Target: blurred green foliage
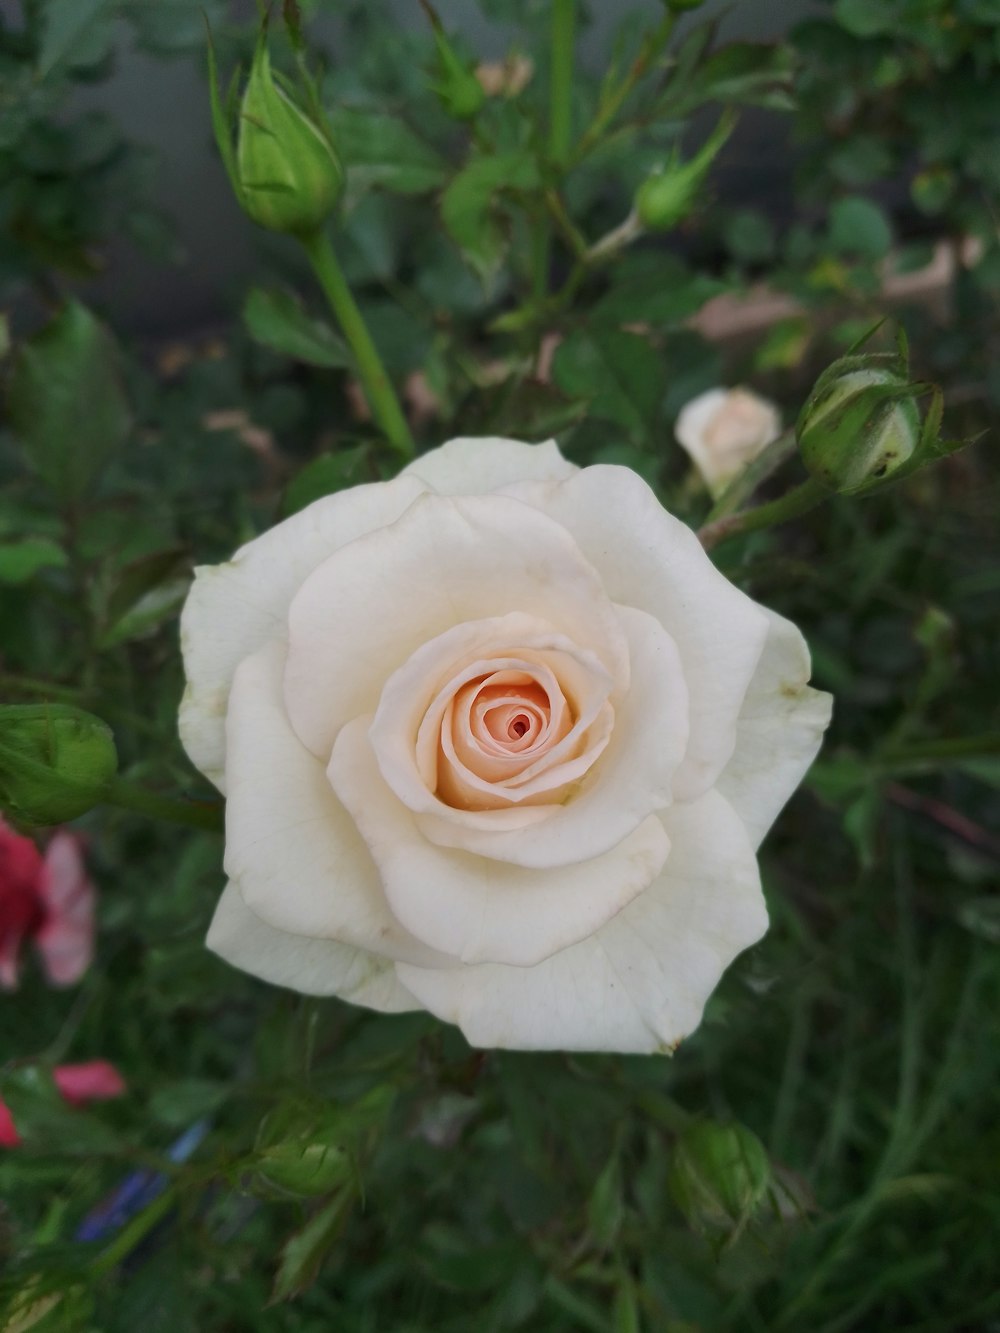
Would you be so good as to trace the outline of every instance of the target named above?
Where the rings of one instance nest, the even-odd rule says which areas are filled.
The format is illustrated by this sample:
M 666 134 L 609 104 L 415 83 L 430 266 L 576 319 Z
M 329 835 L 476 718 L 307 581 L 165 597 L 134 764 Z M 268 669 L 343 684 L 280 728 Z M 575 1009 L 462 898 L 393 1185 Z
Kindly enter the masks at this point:
M 455 1032 L 424 1016 L 375 1015 L 274 990 L 222 965 L 202 941 L 223 881 L 218 837 L 106 807 L 85 817 L 93 875 L 101 887 L 98 961 L 77 990 L 57 993 L 32 971 L 0 1007 L 0 1088 L 25 1142 L 0 1156 L 0 1308 L 12 1330 L 743 1333 L 744 1330 L 909 1331 L 1000 1328 L 993 1240 L 1000 1226 L 998 482 L 987 444 L 858 502 L 839 499 L 786 529 L 754 534 L 718 548 L 724 572 L 752 594 L 800 623 L 811 642 L 817 683 L 837 696 L 835 721 L 820 761 L 769 837 L 761 858 L 772 929 L 722 982 L 700 1030 L 672 1059 L 472 1052 Z M 512 56 L 471 122 L 450 116 L 432 27 L 413 35 L 389 23 L 384 4 L 336 6 L 341 21 L 322 79 L 323 99 L 348 175 L 337 251 L 419 438 L 427 446 L 459 433 L 554 433 L 573 460 L 625 462 L 696 525 L 709 509 L 670 427 L 681 405 L 713 383 L 747 381 L 779 400 L 793 421 L 817 372 L 887 310 L 883 283 L 929 257 L 927 239 L 979 240 L 978 260 L 954 264 L 932 303 L 905 298 L 892 308 L 909 327 L 915 374 L 943 381 L 953 437 L 995 429 L 1000 8 L 992 0 L 840 0 L 781 45 L 717 44 L 715 25 L 690 15 L 678 35 L 663 4 L 623 20 L 605 69 L 573 81 L 569 163 L 553 163 L 548 144 L 549 7 L 534 0 L 483 0 L 488 18 L 515 24 L 520 69 Z M 389 474 L 393 466 L 348 380 L 349 355 L 309 286 L 295 250 L 265 241 L 259 272 L 222 328 L 171 344 L 126 346 L 68 288 L 120 229 L 168 240 L 148 202 L 143 153 L 107 118 L 66 119 L 77 83 L 105 77 L 118 33 L 165 58 L 202 50 L 207 6 L 222 62 L 246 61 L 255 35 L 226 6 L 140 0 L 36 0 L 0 26 L 0 277 L 4 292 L 29 297 L 6 361 L 6 418 L 0 435 L 0 683 L 10 704 L 65 703 L 95 712 L 113 727 L 123 779 L 178 801 L 211 799 L 174 734 L 181 687 L 176 615 L 194 563 L 220 559 L 271 522 L 338 488 Z M 703 106 L 752 108 L 775 141 L 802 146 L 793 198 L 739 198 L 709 189 L 667 239 L 650 242 L 627 226 L 634 194 L 651 171 L 699 142 L 689 118 Z M 111 1059 L 128 1083 L 126 1097 L 83 1112 L 59 1100 L 47 1072 L 62 1059 Z M 714 297 L 743 296 L 765 278 L 778 303 L 775 319 L 719 343 L 694 319 Z M 134 1171 L 163 1176 L 140 1212 L 99 1241 L 73 1240 L 95 1205 Z M 708 1140 L 724 1172 L 709 1227 L 678 1183 Z M 206 1137 L 186 1161 L 172 1161 L 169 1146 L 203 1121 Z M 776 495 L 805 474 L 795 460 L 767 484 Z M 718 1142 L 741 1144 L 737 1171 Z

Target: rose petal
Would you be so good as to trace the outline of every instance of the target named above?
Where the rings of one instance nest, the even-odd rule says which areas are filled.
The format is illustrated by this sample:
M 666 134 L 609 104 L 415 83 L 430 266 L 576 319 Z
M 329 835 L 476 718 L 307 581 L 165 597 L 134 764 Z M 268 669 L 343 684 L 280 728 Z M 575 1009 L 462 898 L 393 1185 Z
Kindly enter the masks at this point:
M 811 668 L 809 650 L 801 633 L 791 622 L 767 610 L 770 630 L 762 657 L 745 698 L 737 726 L 737 748 L 717 783 L 717 790 L 726 797 L 743 820 L 756 848 L 816 757 L 832 712 L 832 697 L 807 686 Z
M 472 1046 L 520 1049 L 606 1050 L 642 1053 L 671 1050 L 698 1025 L 707 999 L 732 959 L 761 936 L 767 921 L 754 854 L 740 819 L 722 797 L 713 791 L 693 804 L 674 806 L 663 819 L 673 845 L 660 876 L 628 906 L 594 934 L 531 968 L 486 964 L 441 972 L 397 963 L 397 972 L 404 985 L 435 1015 L 460 1026 Z
M 690 697 L 691 732 L 688 751 L 676 777 L 674 792 L 678 800 L 692 800 L 712 786 L 733 753 L 737 717 L 764 645 L 768 624 L 763 609 L 733 586 L 712 564 L 692 530 L 664 510 L 651 489 L 630 469 L 609 465 L 594 465 L 563 481 L 512 487 L 509 493 L 534 505 L 565 526 L 597 570 L 611 599 L 644 610 L 659 620 L 676 640 Z
M 529 480 L 557 480 L 571 475 L 579 469 L 563 458 L 554 439 L 535 445 L 498 437 L 457 438 L 423 455 L 406 466 L 402 474 L 415 476 L 441 494 L 483 494 L 517 482 Z
M 629 645 L 631 685 L 615 706 L 614 724 L 607 748 L 582 782 L 580 790 L 554 810 L 540 805 L 520 810 L 519 814 L 550 810 L 549 816 L 515 828 L 506 811 L 420 813 L 418 826 L 431 841 L 520 866 L 542 869 L 583 862 L 605 853 L 631 834 L 650 814 L 670 804 L 675 775 L 685 753 L 688 733 L 686 687 L 673 639 L 653 617 L 625 606 L 615 608 Z
M 53 836 L 46 850 L 39 892 L 46 909 L 45 920 L 35 939 L 47 978 L 55 986 L 70 986 L 80 979 L 92 962 L 94 950 L 94 919 L 96 896 L 94 886 L 88 877 L 79 839 L 69 831 L 59 831 Z
M 271 983 L 314 995 L 335 995 L 350 1002 L 386 1012 L 400 1012 L 421 1008 L 398 980 L 392 964 L 385 959 L 330 939 L 305 938 L 280 931 L 259 918 L 247 907 L 235 884 L 228 884 L 219 902 L 207 936 L 207 946 L 231 965 Z
M 368 734 L 370 719 L 360 718 L 347 725 L 337 737 L 329 771 L 331 782 L 354 817 L 377 862 L 389 903 L 400 922 L 433 948 L 460 958 L 464 962 L 501 961 L 523 967 L 536 963 L 599 928 L 644 889 L 662 865 L 670 845 L 659 820 L 652 816 L 609 852 L 583 863 L 550 870 L 532 870 L 434 846 L 422 836 L 413 816 L 384 783 Z
M 53 1070 L 53 1079 L 63 1099 L 72 1105 L 82 1106 L 92 1101 L 112 1099 L 122 1095 L 126 1090 L 125 1081 L 117 1069 L 107 1061 L 101 1059 L 58 1066 Z
M 375 712 L 384 681 L 422 645 L 458 623 L 518 613 L 548 619 L 556 630 L 594 652 L 617 680 L 628 681 L 627 653 L 616 615 L 596 575 L 564 528 L 529 506 L 503 497 L 441 497 L 427 494 L 417 499 L 396 523 L 361 538 L 332 555 L 305 580 L 289 609 L 289 653 L 285 676 L 285 701 L 292 724 L 301 741 L 326 763 L 339 728 L 358 715 Z
M 4 1101 L 0 1098 L 0 1147 L 14 1147 L 21 1143 L 21 1138 L 15 1126 L 11 1112 Z
M 429 952 L 400 927 L 388 908 L 374 863 L 352 820 L 330 788 L 322 765 L 301 745 L 287 721 L 280 693 L 286 649 L 272 642 L 243 662 L 236 672 L 231 693 L 227 729 L 226 873 L 237 883 L 250 910 L 274 928 L 295 935 L 328 938 L 387 957 L 426 962 Z
M 394 521 L 426 488 L 415 476 L 389 482 L 364 485 L 319 500 L 242 547 L 227 564 L 196 568 L 194 583 L 181 615 L 181 641 L 187 684 L 179 719 L 181 740 L 191 760 L 220 790 L 224 790 L 225 747 L 224 722 L 229 689 L 238 663 L 272 639 L 286 638 L 285 622 L 288 606 L 306 576 L 340 546 Z

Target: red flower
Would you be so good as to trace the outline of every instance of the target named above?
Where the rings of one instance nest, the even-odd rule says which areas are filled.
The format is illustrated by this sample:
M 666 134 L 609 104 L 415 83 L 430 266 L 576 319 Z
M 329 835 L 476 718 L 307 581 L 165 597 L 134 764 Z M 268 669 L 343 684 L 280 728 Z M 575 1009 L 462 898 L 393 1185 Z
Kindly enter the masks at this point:
M 84 973 L 93 958 L 95 889 L 87 876 L 79 837 L 67 830 L 58 830 L 49 842 L 43 857 L 33 840 L 18 834 L 0 819 L 0 987 L 11 989 L 17 986 L 22 950 L 29 941 L 37 948 L 49 983 L 58 986 L 74 984 Z

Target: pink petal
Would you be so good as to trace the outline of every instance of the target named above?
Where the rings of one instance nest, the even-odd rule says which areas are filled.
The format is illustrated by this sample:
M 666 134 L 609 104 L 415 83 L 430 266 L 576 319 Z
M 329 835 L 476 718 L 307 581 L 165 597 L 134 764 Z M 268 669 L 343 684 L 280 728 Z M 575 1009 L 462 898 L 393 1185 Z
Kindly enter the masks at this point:
M 18 981 L 20 954 L 24 941 L 35 933 L 44 918 L 46 909 L 41 897 L 41 883 L 43 876 L 42 857 L 32 840 L 16 833 L 0 819 L 0 987 L 14 990 Z
M 103 1100 L 118 1097 L 126 1091 L 126 1084 L 117 1069 L 107 1061 L 98 1059 L 86 1062 L 57 1066 L 53 1072 L 54 1081 L 62 1097 L 72 1105 L 82 1105 L 95 1100 Z
M 54 835 L 46 850 L 40 889 L 47 916 L 36 937 L 36 945 L 40 953 L 47 978 L 54 986 L 68 986 L 79 980 L 93 960 L 94 936 L 95 888 L 87 876 L 79 837 L 63 829 Z
M 0 1098 L 0 1147 L 10 1147 L 17 1146 L 21 1141 L 20 1136 L 17 1131 L 11 1114 L 5 1103 Z

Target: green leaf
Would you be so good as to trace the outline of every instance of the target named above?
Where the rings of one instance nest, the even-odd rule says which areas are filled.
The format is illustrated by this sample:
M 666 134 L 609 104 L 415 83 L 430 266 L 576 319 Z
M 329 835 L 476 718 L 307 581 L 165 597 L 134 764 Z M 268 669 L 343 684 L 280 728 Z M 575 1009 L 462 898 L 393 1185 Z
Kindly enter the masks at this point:
M 496 195 L 505 190 L 533 191 L 540 187 L 541 181 L 536 160 L 528 151 L 519 149 L 488 156 L 475 157 L 451 181 L 441 200 L 442 219 L 449 233 L 483 277 L 488 277 L 500 262 L 506 245 L 505 232 L 491 212 Z
M 83 306 L 71 300 L 53 320 L 23 345 L 15 360 L 9 388 L 8 408 L 11 424 L 22 445 L 28 463 L 63 502 L 77 500 L 86 492 L 112 454 L 123 444 L 131 427 L 131 414 L 119 377 L 117 345 L 109 331 Z
M 663 100 L 663 108 L 675 116 L 683 115 L 708 101 L 715 101 L 767 107 L 776 110 L 790 110 L 794 105 L 788 87 L 792 70 L 792 54 L 786 46 L 752 43 L 732 43 L 711 54 L 684 84 L 683 89 L 674 90 L 669 83 Z
M 331 112 L 329 120 L 336 149 L 347 167 L 349 193 L 353 198 L 370 188 L 377 187 L 401 194 L 421 194 L 437 189 L 445 183 L 448 171 L 447 161 L 429 144 L 417 136 L 404 121 L 389 114 L 370 109 L 340 107 Z
M 296 513 L 318 499 L 372 479 L 370 447 L 366 442 L 347 449 L 322 455 L 309 463 L 292 479 L 286 490 L 282 512 L 286 516 Z
M 28 582 L 42 569 L 66 566 L 67 558 L 63 550 L 52 540 L 45 538 L 26 538 L 19 541 L 0 544 L 0 584 L 14 585 Z
M 604 1251 L 613 1249 L 619 1234 L 625 1214 L 622 1179 L 618 1152 L 616 1148 L 595 1182 L 588 1204 L 588 1230 L 596 1245 Z
M 41 1067 L 33 1065 L 20 1067 L 0 1077 L 0 1093 L 26 1146 L 47 1154 L 87 1158 L 95 1154 L 120 1152 L 123 1145 L 119 1134 L 99 1118 L 100 1113 L 89 1113 L 70 1105 L 60 1096 L 50 1073 Z
M 272 1294 L 272 1302 L 289 1300 L 308 1288 L 316 1279 L 323 1263 L 345 1223 L 353 1202 L 352 1190 L 344 1189 L 312 1216 L 303 1228 L 292 1235 L 282 1247 Z
M 692 272 L 678 257 L 664 253 L 630 255 L 617 266 L 610 290 L 597 304 L 592 313 L 594 321 L 617 325 L 640 322 L 662 327 L 681 324 L 705 305 L 707 301 L 727 290 L 729 285 L 720 280 L 702 273 Z
M 160 1123 L 172 1129 L 186 1128 L 194 1121 L 214 1112 L 226 1101 L 230 1088 L 227 1083 L 201 1078 L 192 1077 L 178 1079 L 159 1087 L 149 1100 L 148 1109 L 151 1116 Z
M 74 65 L 97 63 L 111 43 L 110 0 L 48 0 L 45 10 L 45 19 L 38 59 L 38 76 L 43 79 L 59 64 L 66 61 Z
M 605 417 L 638 434 L 648 433 L 662 391 L 663 369 L 659 356 L 647 340 L 637 334 L 607 328 L 579 331 L 572 334 L 558 347 L 553 364 L 553 376 L 558 386 L 573 397 L 590 399 L 591 414 Z
M 249 294 L 243 307 L 243 316 L 248 332 L 258 342 L 282 354 L 312 365 L 323 367 L 345 367 L 351 363 L 347 347 L 327 323 L 308 314 L 296 298 L 291 293 L 253 288 Z
M 884 257 L 891 245 L 892 235 L 890 225 L 883 212 L 876 204 L 860 196 L 852 196 L 836 201 L 830 212 L 829 241 L 832 248 L 838 252 L 873 260 Z
M 837 21 L 854 36 L 864 38 L 875 36 L 882 33 L 891 33 L 898 30 L 900 19 L 897 8 L 884 2 L 886 0 L 837 0 L 834 11 Z

